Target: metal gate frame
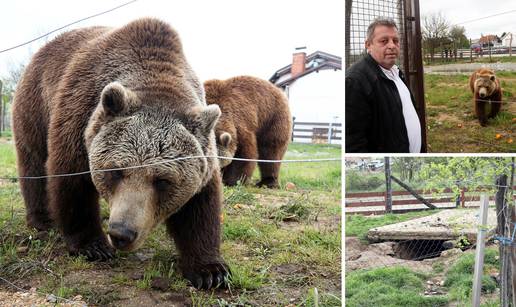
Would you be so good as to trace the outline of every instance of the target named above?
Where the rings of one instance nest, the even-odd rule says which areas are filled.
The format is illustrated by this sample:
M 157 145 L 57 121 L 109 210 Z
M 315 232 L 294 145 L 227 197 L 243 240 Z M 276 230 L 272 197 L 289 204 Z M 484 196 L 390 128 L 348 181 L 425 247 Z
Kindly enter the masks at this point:
M 407 77 L 407 84 L 414 96 L 415 102 L 415 108 L 420 120 L 422 135 L 422 152 L 427 152 L 427 132 L 424 89 L 424 76 L 421 45 L 422 41 L 420 21 L 420 17 L 419 0 L 398 0 L 398 3 L 402 4 L 401 10 L 403 15 L 399 24 L 403 48 L 401 54 L 401 60 L 402 69 Z M 350 41 L 351 21 L 353 6 L 353 0 L 345 0 L 345 65 L 347 69 L 351 64 L 351 55 L 350 51 L 351 47 Z

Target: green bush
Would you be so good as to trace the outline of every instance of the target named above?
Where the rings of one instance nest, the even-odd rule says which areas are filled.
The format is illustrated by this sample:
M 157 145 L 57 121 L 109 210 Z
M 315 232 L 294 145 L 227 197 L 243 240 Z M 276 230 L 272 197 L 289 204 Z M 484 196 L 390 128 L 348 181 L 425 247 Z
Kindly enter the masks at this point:
M 383 175 L 376 175 L 378 174 L 370 175 L 366 175 L 365 173 L 351 170 L 346 172 L 346 191 L 371 191 L 381 187 L 384 183 Z

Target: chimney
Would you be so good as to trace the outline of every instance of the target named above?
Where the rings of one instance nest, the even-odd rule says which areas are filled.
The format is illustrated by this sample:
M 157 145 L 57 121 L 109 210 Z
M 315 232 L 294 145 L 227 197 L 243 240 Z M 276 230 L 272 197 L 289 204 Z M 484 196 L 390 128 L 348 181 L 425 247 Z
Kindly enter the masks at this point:
M 293 55 L 293 58 L 291 70 L 291 77 L 295 77 L 303 73 L 305 70 L 306 53 L 303 51 L 299 51 L 307 48 L 305 47 L 298 47 Z

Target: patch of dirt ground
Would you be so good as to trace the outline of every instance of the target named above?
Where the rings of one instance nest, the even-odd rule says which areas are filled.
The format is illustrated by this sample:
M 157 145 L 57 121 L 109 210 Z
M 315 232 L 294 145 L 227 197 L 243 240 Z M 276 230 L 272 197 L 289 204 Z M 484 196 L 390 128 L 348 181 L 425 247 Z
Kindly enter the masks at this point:
M 0 307 L 25 306 L 55 306 L 59 299 L 52 295 L 47 295 L 36 292 L 36 288 L 31 288 L 30 290 L 26 291 L 9 292 L 0 290 Z M 86 302 L 83 301 L 81 296 L 77 296 L 71 299 L 67 299 L 66 301 L 59 301 L 59 306 L 65 307 L 70 306 L 87 306 Z
M 424 273 L 428 273 L 432 271 L 432 265 L 437 261 L 444 262 L 442 261 L 451 262 L 461 255 L 462 251 L 459 249 L 454 249 L 442 252 L 441 257 L 421 260 L 423 261 L 414 261 L 397 258 L 393 248 L 396 242 L 385 242 L 372 244 L 368 244 L 355 237 L 347 237 L 345 241 L 345 253 L 346 257 L 345 262 L 345 271 L 348 272 L 361 269 L 371 269 L 380 267 L 395 266 L 404 266 L 416 271 Z

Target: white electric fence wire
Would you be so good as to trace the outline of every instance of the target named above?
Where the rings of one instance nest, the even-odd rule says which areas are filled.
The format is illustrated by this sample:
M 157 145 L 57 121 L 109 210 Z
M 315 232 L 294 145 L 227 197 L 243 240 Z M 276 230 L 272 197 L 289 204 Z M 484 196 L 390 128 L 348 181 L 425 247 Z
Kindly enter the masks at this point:
M 238 161 L 245 161 L 265 163 L 290 163 L 313 162 L 341 161 L 341 158 L 333 158 L 311 159 L 280 160 L 247 159 L 243 158 L 237 158 L 221 157 L 214 155 L 216 156 L 193 156 L 179 157 L 172 159 L 167 159 L 162 161 L 140 165 L 126 167 L 105 169 L 91 170 L 80 172 L 48 175 L 34 176 L 6 177 L 0 177 L 0 180 L 37 179 L 41 179 L 63 177 L 77 176 L 81 175 L 114 171 L 121 170 L 125 170 L 142 168 L 165 164 L 177 161 L 192 159 L 205 158 L 214 158 Z

